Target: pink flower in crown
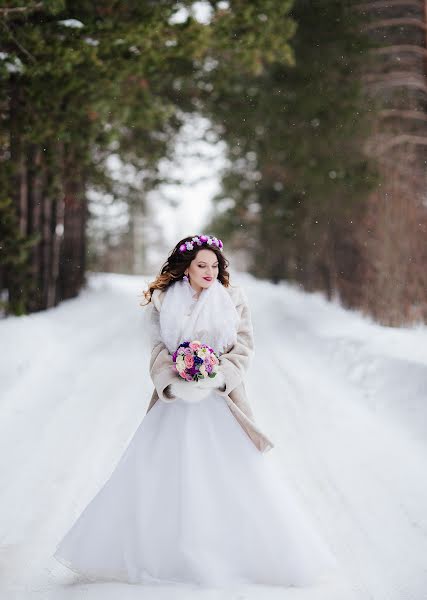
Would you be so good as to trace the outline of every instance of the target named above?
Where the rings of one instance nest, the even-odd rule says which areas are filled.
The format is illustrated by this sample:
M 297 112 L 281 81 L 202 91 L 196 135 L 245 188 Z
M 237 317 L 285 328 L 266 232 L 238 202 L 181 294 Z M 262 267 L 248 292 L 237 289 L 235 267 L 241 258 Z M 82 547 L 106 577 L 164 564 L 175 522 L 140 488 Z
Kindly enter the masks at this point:
M 195 340 L 191 342 L 190 341 L 189 348 L 192 350 L 198 350 L 201 346 L 201 342 Z
M 185 358 L 185 364 L 186 368 L 191 368 L 194 364 L 194 359 L 192 355 L 186 355 Z
M 179 247 L 180 252 L 185 252 L 189 250 L 193 250 L 197 246 L 199 247 L 205 244 L 209 246 L 214 246 L 221 250 L 222 252 L 223 248 L 223 242 L 214 236 L 209 236 L 204 234 L 202 235 L 195 236 L 189 240 L 182 243 Z

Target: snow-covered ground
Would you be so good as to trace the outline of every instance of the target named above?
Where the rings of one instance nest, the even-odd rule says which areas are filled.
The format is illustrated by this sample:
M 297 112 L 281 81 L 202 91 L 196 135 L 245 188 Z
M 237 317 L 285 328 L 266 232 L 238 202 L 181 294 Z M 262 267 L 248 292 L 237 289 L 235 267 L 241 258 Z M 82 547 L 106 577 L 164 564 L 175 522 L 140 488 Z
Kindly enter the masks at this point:
M 240 273 L 232 281 L 243 285 L 249 298 L 255 330 L 256 351 L 247 386 L 257 421 L 277 445 L 268 455 L 279 466 L 281 476 L 291 482 L 299 498 L 342 564 L 342 583 L 303 589 L 259 587 L 242 591 L 201 590 L 190 586 L 143 586 L 114 583 L 86 583 L 51 557 L 58 541 L 113 470 L 146 411 L 151 392 L 140 295 L 146 278 L 93 274 L 81 296 L 44 313 L 0 321 L 0 598 L 5 599 L 171 599 L 280 598 L 304 600 L 423 600 L 427 597 L 427 328 L 397 329 L 382 327 L 315 294 L 307 294 L 290 285 L 273 285 Z

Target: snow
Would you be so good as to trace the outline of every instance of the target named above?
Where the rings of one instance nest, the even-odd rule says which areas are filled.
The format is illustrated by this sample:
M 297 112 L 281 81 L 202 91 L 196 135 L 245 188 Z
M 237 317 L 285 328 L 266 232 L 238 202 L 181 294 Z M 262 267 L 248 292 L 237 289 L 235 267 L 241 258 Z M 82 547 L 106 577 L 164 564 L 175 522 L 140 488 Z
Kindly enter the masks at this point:
M 60 24 L 66 27 L 79 29 L 84 27 L 84 24 L 80 21 L 76 19 L 64 19 L 66 20 L 62 20 L 58 21 L 58 24 Z
M 113 470 L 146 411 L 152 388 L 148 373 L 148 358 L 140 293 L 150 278 L 94 273 L 80 296 L 46 312 L 0 321 L 0 529 L 1 597 L 17 599 L 74 599 L 146 598 L 151 600 L 200 598 L 332 600 L 424 600 L 427 587 L 427 495 L 426 456 L 427 328 L 423 326 L 398 329 L 380 326 L 362 315 L 326 301 L 320 294 L 308 294 L 291 284 L 274 285 L 239 272 L 231 282 L 243 284 L 249 298 L 254 325 L 256 352 L 246 385 L 257 421 L 277 446 L 269 453 L 338 557 L 343 579 L 303 589 L 249 586 L 240 590 L 201 590 L 194 586 L 143 586 L 112 583 L 89 584 L 51 558 L 57 542 Z
M 190 16 L 190 15 L 197 21 L 203 24 L 209 24 L 213 14 L 213 10 L 209 3 L 205 1 L 196 1 L 198 2 L 193 2 L 190 9 L 187 8 L 178 4 L 178 8 L 177 12 L 172 15 L 168 20 L 169 24 L 173 25 L 185 23 Z
M 93 38 L 89 37 L 85 37 L 84 40 L 88 45 L 97 46 L 99 45 L 99 40 L 97 40 Z
M 23 72 L 24 66 L 21 60 L 16 56 L 10 56 L 10 54 L 5 52 L 0 52 L 0 60 L 5 62 L 5 67 L 8 72 L 12 73 Z

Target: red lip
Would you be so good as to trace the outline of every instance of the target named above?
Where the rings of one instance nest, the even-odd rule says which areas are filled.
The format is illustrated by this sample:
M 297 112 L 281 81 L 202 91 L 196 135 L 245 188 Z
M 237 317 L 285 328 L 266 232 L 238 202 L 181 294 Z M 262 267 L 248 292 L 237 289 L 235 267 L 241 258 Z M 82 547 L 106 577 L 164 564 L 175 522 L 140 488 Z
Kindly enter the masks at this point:
M 208 277 L 203 277 L 205 280 L 210 281 L 213 279 Z

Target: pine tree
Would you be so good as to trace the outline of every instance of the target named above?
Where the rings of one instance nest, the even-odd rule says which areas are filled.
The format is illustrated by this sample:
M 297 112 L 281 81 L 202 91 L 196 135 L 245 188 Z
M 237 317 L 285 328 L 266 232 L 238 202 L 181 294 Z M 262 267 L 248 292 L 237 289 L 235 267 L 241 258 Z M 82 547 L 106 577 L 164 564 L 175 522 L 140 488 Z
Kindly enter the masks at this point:
M 23 306 L 26 311 L 41 310 L 76 295 L 83 284 L 87 258 L 86 234 L 88 188 L 116 195 L 118 185 L 108 176 L 107 161 L 113 152 L 125 163 L 145 172 L 147 185 L 155 185 L 158 161 L 166 154 L 180 126 L 182 112 L 199 110 L 200 82 L 214 56 L 220 54 L 231 68 L 245 72 L 256 71 L 261 65 L 289 52 L 286 36 L 270 36 L 262 18 L 283 13 L 279 0 L 252 3 L 234 2 L 225 10 L 220 2 L 211 2 L 212 17 L 209 23 L 201 23 L 191 16 L 192 2 L 182 2 L 180 7 L 189 9 L 189 16 L 181 22 L 173 19 L 178 7 L 174 1 L 153 2 L 149 0 L 122 3 L 111 0 L 97 2 L 53 0 L 23 4 L 12 1 L 0 11 L 0 18 L 4 33 L 0 45 L 0 76 L 2 80 L 0 103 L 2 107 L 0 177 L 3 197 L 13 199 L 20 237 L 29 238 L 38 233 L 39 239 L 28 255 L 29 276 L 9 291 L 11 306 Z M 2 260 L 2 281 L 10 281 L 10 264 Z M 27 287 L 32 286 L 35 291 L 29 295 Z M 276 33 L 284 29 L 275 24 Z
M 213 224 L 236 247 L 245 245 L 252 260 L 250 267 L 254 274 L 276 281 L 287 278 L 301 282 L 306 289 L 323 289 L 331 296 L 335 291 L 345 289 L 346 281 L 352 277 L 357 249 L 357 243 L 347 237 L 350 221 L 359 218 L 365 209 L 367 194 L 377 180 L 375 165 L 370 163 L 363 151 L 363 143 L 370 126 L 370 111 L 375 109 L 374 103 L 367 103 L 360 80 L 360 66 L 371 43 L 361 31 L 360 18 L 347 3 L 336 0 L 321 0 L 312 4 L 297 0 L 289 14 L 297 26 L 292 42 L 294 57 L 293 64 L 274 62 L 257 77 L 243 78 L 237 73 L 220 72 L 209 105 L 209 114 L 228 143 L 230 167 L 223 180 L 223 190 L 217 198 L 219 213 Z

